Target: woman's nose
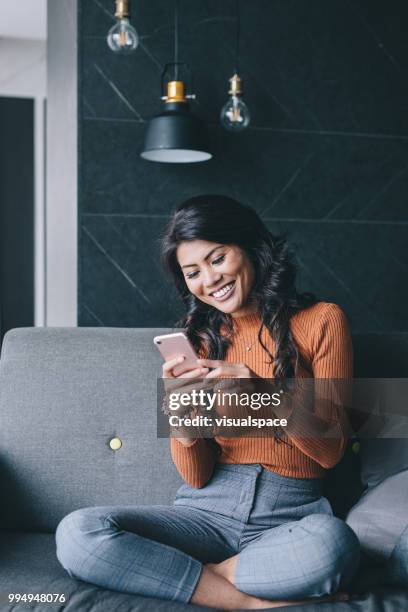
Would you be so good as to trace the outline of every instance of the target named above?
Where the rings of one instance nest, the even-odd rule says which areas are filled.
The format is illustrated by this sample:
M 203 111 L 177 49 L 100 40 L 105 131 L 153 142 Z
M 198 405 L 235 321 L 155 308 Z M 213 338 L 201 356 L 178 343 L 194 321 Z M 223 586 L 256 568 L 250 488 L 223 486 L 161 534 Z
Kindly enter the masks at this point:
M 215 271 L 216 270 L 209 269 L 204 271 L 203 276 L 203 281 L 206 288 L 210 288 L 216 286 L 219 281 L 221 280 L 222 276 L 220 273 Z

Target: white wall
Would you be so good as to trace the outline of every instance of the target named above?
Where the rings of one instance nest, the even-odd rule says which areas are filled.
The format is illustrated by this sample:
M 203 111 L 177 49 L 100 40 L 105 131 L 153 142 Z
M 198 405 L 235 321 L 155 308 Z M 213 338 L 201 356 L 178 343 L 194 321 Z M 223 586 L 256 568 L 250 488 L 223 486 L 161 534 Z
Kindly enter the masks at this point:
M 45 41 L 30 40 L 25 40 L 14 38 L 0 38 L 0 96 L 39 98 L 45 99 L 46 95 L 46 45 Z
M 47 164 L 46 191 L 46 217 L 47 221 L 46 244 L 46 326 L 77 326 L 77 252 L 78 248 L 77 227 L 78 203 L 77 175 L 78 155 L 77 132 L 77 21 L 77 0 L 48 0 L 47 77 Z
M 8 37 L 35 40 L 45 40 L 47 33 L 47 0 L 0 0 L 0 37 Z
M 8 37 L 0 39 L 0 97 L 8 97 L 33 98 L 35 107 L 34 130 L 35 187 L 34 202 L 35 209 L 34 214 L 35 231 L 34 242 L 35 246 L 34 261 L 35 272 L 34 287 L 35 302 L 34 307 L 36 326 L 41 326 L 46 324 L 45 301 L 46 282 L 45 275 L 45 186 L 44 182 L 45 170 L 45 102 L 47 86 L 46 81 L 46 42 L 39 40 L 27 40 Z M 0 12 L 1 24 L 0 31 L 4 32 L 5 24 L 4 13 Z

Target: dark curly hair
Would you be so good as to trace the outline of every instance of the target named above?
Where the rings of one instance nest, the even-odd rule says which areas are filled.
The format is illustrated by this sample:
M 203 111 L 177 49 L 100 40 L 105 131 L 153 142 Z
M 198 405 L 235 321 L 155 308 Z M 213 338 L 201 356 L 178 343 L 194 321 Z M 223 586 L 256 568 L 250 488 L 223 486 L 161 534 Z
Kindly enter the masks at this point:
M 205 350 L 209 359 L 223 359 L 230 344 L 233 328 L 231 316 L 197 299 L 188 289 L 176 255 L 177 247 L 184 241 L 202 240 L 239 246 L 246 253 L 253 265 L 256 276 L 250 297 L 257 303 L 262 322 L 258 335 L 259 340 L 269 357 L 270 363 L 273 367 L 273 377 L 279 382 L 295 376 L 299 362 L 299 353 L 290 329 L 290 320 L 294 313 L 310 306 L 318 300 L 310 293 L 298 293 L 295 286 L 296 268 L 284 237 L 272 235 L 253 209 L 231 198 L 217 195 L 206 195 L 191 198 L 178 206 L 166 230 L 161 243 L 163 263 L 172 276 L 188 313 L 179 323 L 183 327 L 197 352 Z M 274 357 L 262 341 L 262 327 L 267 328 L 276 348 Z

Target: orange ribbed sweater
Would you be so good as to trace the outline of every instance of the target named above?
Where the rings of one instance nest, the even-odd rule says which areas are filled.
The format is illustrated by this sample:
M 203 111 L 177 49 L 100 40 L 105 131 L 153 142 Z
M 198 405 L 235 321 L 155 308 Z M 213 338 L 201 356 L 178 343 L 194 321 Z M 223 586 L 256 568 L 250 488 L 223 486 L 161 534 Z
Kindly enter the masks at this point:
M 204 486 L 211 477 L 216 462 L 233 464 L 242 463 L 259 463 L 266 469 L 282 475 L 297 478 L 318 478 L 323 476 L 326 469 L 334 466 L 341 459 L 347 440 L 347 420 L 343 414 L 338 415 L 339 434 L 333 437 L 307 437 L 308 418 L 297 409 L 289 416 L 284 438 L 290 445 L 271 437 L 239 437 L 233 438 L 215 437 L 222 451 L 217 459 L 213 449 L 204 438 L 197 439 L 188 447 L 183 446 L 176 438 L 171 438 L 171 452 L 173 460 L 182 478 L 190 485 L 197 488 Z M 351 339 L 345 315 L 337 305 L 320 301 L 314 305 L 297 313 L 292 317 L 290 327 L 304 365 L 299 370 L 297 376 L 320 379 L 351 379 L 353 364 Z M 234 335 L 225 359 L 228 363 L 244 363 L 261 378 L 272 378 L 272 367 L 267 362 L 269 358 L 256 338 L 262 322 L 258 314 L 253 314 L 234 319 Z M 265 329 L 262 338 L 273 356 L 274 344 Z M 318 418 L 324 422 L 325 416 L 332 424 L 332 415 L 319 414 Z

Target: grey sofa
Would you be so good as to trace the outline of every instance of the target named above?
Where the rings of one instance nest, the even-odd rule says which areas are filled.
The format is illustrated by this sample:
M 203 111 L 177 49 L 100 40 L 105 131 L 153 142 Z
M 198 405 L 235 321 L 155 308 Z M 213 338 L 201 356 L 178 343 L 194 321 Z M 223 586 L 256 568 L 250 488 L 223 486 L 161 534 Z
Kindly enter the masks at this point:
M 0 457 L 1 485 L 0 610 L 37 610 L 151 612 L 193 610 L 192 606 L 109 591 L 71 579 L 60 566 L 55 556 L 54 531 L 61 517 L 82 506 L 118 504 L 124 505 L 170 503 L 181 481 L 170 459 L 167 440 L 156 437 L 156 390 L 161 361 L 152 344 L 153 335 L 169 330 L 150 329 L 68 328 L 30 329 L 11 330 L 4 339 L 0 363 Z M 366 585 L 364 590 L 353 603 L 344 603 L 297 606 L 289 609 L 307 611 L 408 610 L 408 596 L 404 591 L 380 587 L 373 591 Z M 355 343 L 359 375 L 369 375 L 367 364 L 379 365 L 375 355 L 384 355 L 384 344 L 391 347 L 396 361 L 408 363 L 408 341 L 407 336 L 357 336 Z M 328 490 L 341 515 L 359 494 L 356 462 L 358 457 L 352 454 L 330 476 Z M 8 605 L 5 596 L 9 593 L 64 593 L 67 603 Z M 119 450 L 112 450 L 109 443 L 116 436 L 123 443 Z M 338 491 L 345 484 L 346 496 Z

